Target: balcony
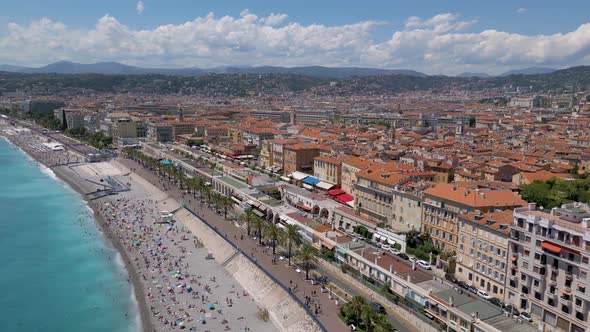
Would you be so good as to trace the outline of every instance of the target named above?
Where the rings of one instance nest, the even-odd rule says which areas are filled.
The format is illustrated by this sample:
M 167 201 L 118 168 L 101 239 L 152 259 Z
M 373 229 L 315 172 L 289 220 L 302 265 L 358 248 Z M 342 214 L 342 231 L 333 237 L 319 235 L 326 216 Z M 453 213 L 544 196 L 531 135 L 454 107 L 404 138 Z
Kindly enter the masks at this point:
M 548 290 L 545 291 L 545 296 L 547 300 L 551 299 L 553 302 L 554 304 L 557 300 L 557 295 L 553 293 L 552 293 Z
M 560 297 L 559 298 L 559 303 L 562 305 L 569 306 L 567 307 L 571 308 L 572 302 L 571 297 L 566 298 L 562 296 Z

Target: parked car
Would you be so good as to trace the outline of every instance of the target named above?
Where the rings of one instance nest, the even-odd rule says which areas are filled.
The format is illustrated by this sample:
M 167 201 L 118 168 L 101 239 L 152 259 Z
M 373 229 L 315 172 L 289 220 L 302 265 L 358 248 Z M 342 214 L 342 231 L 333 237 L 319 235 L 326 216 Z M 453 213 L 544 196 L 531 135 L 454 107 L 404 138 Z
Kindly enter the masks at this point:
M 380 245 L 381 249 L 388 251 L 392 249 L 391 248 L 389 245 L 385 244 L 382 244 Z
M 487 300 L 491 299 L 491 296 L 486 292 L 482 290 L 477 290 L 477 294 L 478 296 L 483 298 Z
M 390 250 L 391 254 L 395 255 L 399 255 L 401 253 L 398 249 L 394 248 L 391 248 Z
M 410 257 L 405 253 L 399 253 L 397 256 L 402 259 L 405 260 L 409 260 Z
M 371 305 L 380 313 L 385 314 L 385 307 L 379 303 L 377 302 L 371 302 Z
M 500 299 L 493 297 L 490 300 L 489 298 L 489 302 L 496 306 L 503 309 L 504 305 Z
M 457 283 L 458 286 L 465 289 L 468 289 L 469 285 L 468 284 L 464 282 L 459 280 Z
M 475 294 L 477 294 L 478 290 L 474 286 L 470 285 L 467 288 L 467 290 Z
M 423 260 L 419 260 L 416 262 L 418 266 L 427 270 L 431 270 L 431 265 L 427 262 Z
M 504 311 L 507 313 L 512 314 L 514 316 L 520 316 L 520 312 L 515 308 L 514 309 L 513 305 L 508 305 L 504 307 Z
M 529 313 L 525 312 L 522 312 L 518 317 L 528 322 L 532 322 L 533 320 Z
M 410 256 L 409 259 L 411 262 L 416 262 L 417 260 L 414 256 Z
M 451 282 L 456 284 L 458 281 L 458 279 L 453 275 L 455 274 L 450 273 L 446 273 L 445 275 L 445 279 Z

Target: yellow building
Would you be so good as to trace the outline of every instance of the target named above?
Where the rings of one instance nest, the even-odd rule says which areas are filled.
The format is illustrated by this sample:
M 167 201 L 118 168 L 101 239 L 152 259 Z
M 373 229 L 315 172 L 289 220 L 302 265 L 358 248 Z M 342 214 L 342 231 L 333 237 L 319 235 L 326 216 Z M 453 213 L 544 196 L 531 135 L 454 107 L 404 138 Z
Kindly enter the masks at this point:
M 339 186 L 341 182 L 341 162 L 338 158 L 334 157 L 326 156 L 319 156 L 314 159 L 314 177 L 319 178 L 320 180 L 328 182 L 334 185 Z
M 445 252 L 457 252 L 458 246 L 458 238 L 460 231 L 458 216 L 461 214 L 466 214 L 478 211 L 485 213 L 494 209 L 512 209 L 516 207 L 525 206 L 526 202 L 510 190 L 502 190 L 480 189 L 474 187 L 466 186 L 460 187 L 456 184 L 446 184 L 440 183 L 435 186 L 423 192 L 423 197 L 422 230 L 429 233 L 435 245 Z
M 508 258 L 508 237 L 513 217 L 513 210 L 506 210 L 498 212 L 459 214 L 459 221 L 460 229 L 455 274 L 458 279 L 483 291 L 504 302 L 505 300 Z

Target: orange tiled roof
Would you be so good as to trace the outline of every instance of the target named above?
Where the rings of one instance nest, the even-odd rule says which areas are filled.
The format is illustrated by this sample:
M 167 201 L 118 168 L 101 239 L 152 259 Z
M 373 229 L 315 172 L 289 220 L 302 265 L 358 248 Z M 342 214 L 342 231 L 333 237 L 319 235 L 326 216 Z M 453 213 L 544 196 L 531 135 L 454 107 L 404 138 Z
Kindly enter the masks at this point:
M 455 184 L 438 183 L 435 187 L 425 190 L 423 194 L 432 196 L 475 208 L 482 207 L 497 207 L 520 206 L 524 206 L 528 204 L 513 192 L 509 190 L 493 190 L 465 188 L 459 187 Z

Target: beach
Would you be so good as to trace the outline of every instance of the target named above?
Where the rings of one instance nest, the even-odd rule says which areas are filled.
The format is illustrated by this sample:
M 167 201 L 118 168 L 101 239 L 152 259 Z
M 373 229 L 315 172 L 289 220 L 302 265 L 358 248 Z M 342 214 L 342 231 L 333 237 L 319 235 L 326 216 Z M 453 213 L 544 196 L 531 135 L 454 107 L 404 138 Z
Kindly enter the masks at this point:
M 254 300 L 216 260 L 208 258 L 208 250 L 202 246 L 200 238 L 196 237 L 181 223 L 162 223 L 161 212 L 178 210 L 179 204 L 162 191 L 143 180 L 115 161 L 89 164 L 81 162 L 81 157 L 68 151 L 47 151 L 41 148 L 43 139 L 34 134 L 20 134 L 6 135 L 12 143 L 18 146 L 38 161 L 50 167 L 56 175 L 84 197 L 94 212 L 95 217 L 105 236 L 120 253 L 129 275 L 128 282 L 132 285 L 139 307 L 143 331 L 156 331 L 181 329 L 200 331 L 271 331 L 277 330 Z M 101 181 L 107 178 L 113 179 L 128 189 L 113 195 L 92 195 L 103 188 Z

